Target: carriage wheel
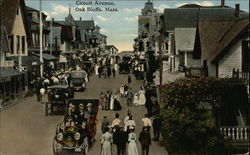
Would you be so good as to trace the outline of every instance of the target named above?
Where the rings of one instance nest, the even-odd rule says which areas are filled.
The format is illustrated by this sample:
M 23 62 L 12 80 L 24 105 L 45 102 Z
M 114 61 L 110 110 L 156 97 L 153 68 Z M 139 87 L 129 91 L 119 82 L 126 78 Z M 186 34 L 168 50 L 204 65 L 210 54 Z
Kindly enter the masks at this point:
M 45 106 L 45 116 L 48 116 L 48 103 L 46 101 Z
M 59 151 L 57 147 L 56 148 L 57 143 L 55 139 L 53 141 L 53 151 L 54 155 L 59 155 Z
M 88 139 L 88 137 L 85 137 L 83 142 L 84 146 L 84 151 L 83 151 L 85 155 L 87 155 L 89 146 Z

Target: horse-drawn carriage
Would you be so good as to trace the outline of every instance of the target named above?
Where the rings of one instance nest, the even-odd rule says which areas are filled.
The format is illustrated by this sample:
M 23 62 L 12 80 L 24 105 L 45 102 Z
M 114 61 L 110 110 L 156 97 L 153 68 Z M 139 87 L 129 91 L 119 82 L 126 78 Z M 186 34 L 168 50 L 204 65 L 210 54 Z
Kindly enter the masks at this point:
M 70 98 L 74 98 L 74 90 L 67 85 L 53 85 L 48 87 L 48 102 L 45 103 L 45 115 L 47 116 L 49 113 L 50 110 L 50 113 L 59 112 L 65 112 L 67 105 L 68 101 Z
M 90 145 L 95 141 L 96 129 L 96 119 L 98 111 L 99 100 L 97 99 L 70 99 L 69 102 L 68 111 L 66 115 L 65 116 L 64 121 L 60 123 L 57 125 L 56 134 L 54 138 L 53 149 L 54 154 L 58 154 L 64 151 L 65 150 L 71 150 L 75 152 L 82 152 L 83 154 L 87 154 Z

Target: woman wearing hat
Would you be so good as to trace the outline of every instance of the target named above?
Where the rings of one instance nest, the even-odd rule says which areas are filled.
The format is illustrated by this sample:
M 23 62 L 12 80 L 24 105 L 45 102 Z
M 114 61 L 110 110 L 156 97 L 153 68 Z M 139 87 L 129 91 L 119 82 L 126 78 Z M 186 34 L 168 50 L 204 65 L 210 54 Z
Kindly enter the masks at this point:
M 109 127 L 105 127 L 105 132 L 102 136 L 101 143 L 102 147 L 101 148 L 101 155 L 111 155 L 112 153 L 112 148 L 111 146 L 113 142 L 113 138 L 111 133 L 109 133 Z

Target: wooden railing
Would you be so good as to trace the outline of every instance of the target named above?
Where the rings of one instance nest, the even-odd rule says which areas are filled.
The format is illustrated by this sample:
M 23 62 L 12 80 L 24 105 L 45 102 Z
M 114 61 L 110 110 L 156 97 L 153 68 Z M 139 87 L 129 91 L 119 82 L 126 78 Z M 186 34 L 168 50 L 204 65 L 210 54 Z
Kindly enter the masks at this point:
M 238 68 L 237 70 L 233 68 L 233 75 L 232 73 L 233 77 L 232 75 L 233 78 L 243 79 L 248 81 L 249 79 L 249 73 L 245 72 L 240 72 Z
M 206 69 L 202 67 L 203 68 L 185 68 L 185 77 L 197 77 L 204 76 L 208 76 L 208 72 L 207 69 Z
M 236 126 L 228 126 L 224 127 L 220 127 L 220 132 L 224 137 L 225 139 L 229 139 L 228 138 L 232 140 L 244 140 L 248 141 L 249 139 L 249 126 L 242 127 Z

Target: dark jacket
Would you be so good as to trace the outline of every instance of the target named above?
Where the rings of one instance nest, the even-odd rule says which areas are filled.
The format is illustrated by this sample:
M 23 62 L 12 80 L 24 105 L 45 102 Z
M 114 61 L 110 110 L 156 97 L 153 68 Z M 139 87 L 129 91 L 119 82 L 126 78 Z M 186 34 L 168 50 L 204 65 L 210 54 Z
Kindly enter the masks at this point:
M 154 129 L 159 130 L 160 130 L 161 126 L 162 126 L 162 122 L 160 118 L 158 117 L 157 117 L 153 120 L 153 124 L 152 124 Z
M 146 146 L 151 144 L 151 139 L 150 132 L 149 131 L 145 131 L 143 130 L 139 135 L 139 140 L 141 144 L 141 145 Z
M 128 137 L 127 133 L 125 131 L 121 130 L 116 130 L 116 131 L 113 135 L 113 140 L 114 144 L 119 145 L 125 145 L 127 143 Z

